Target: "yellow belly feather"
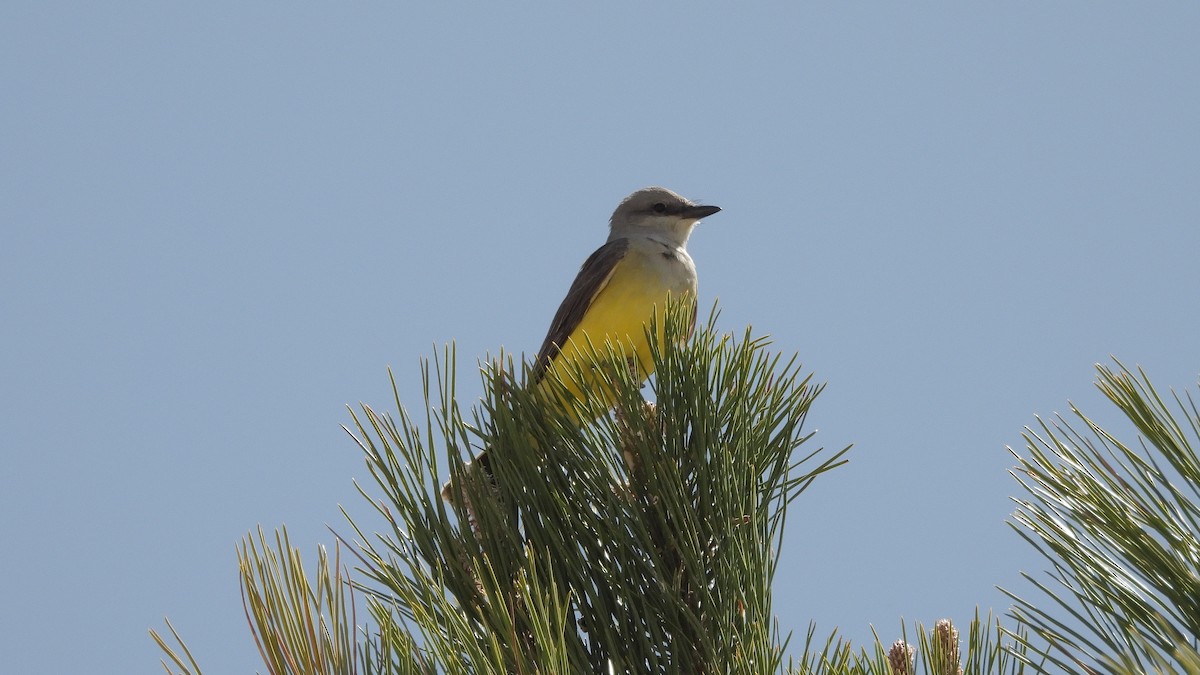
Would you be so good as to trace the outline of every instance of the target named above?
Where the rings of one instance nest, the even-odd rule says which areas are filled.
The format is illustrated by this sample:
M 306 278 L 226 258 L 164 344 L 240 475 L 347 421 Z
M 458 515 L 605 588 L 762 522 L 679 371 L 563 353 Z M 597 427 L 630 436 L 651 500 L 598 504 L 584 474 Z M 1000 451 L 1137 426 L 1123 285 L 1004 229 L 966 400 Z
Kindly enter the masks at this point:
M 610 389 L 599 385 L 589 342 L 598 359 L 604 359 L 609 345 L 628 360 L 636 357 L 642 381 L 650 376 L 654 371 L 646 331 L 657 312 L 659 340 L 663 338 L 661 324 L 668 297 L 677 303 L 685 296 L 694 294 L 694 283 L 672 285 L 661 262 L 648 260 L 646 253 L 631 251 L 617 266 L 607 284 L 595 298 L 580 322 L 551 364 L 540 388 L 545 394 L 549 388 L 545 380 L 560 379 L 569 397 L 582 400 L 584 388 L 592 389 L 603 395 L 606 410 L 615 403 L 615 396 Z M 583 372 L 583 382 L 578 381 L 572 373 L 577 367 Z M 574 407 L 563 401 L 569 411 Z

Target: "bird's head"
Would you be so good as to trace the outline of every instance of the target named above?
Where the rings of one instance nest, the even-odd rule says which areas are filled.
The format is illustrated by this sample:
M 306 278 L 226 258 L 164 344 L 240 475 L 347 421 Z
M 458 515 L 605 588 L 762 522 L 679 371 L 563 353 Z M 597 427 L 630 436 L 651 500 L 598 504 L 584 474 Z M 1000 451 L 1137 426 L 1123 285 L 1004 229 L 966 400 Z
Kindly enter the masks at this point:
M 720 207 L 697 204 L 668 189 L 660 187 L 647 187 L 632 193 L 619 204 L 610 220 L 610 239 L 619 237 L 643 235 L 649 233 L 662 234 L 681 246 L 685 244 L 692 229 L 699 220 L 720 211 Z

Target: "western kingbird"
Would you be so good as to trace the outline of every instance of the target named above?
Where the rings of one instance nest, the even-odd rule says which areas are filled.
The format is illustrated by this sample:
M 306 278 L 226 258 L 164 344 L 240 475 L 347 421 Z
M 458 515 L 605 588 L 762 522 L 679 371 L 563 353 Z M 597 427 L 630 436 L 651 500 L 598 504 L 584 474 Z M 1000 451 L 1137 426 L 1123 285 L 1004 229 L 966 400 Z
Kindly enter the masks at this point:
M 547 379 L 552 376 L 563 383 L 567 397 L 583 398 L 582 389 L 592 384 L 578 381 L 571 374 L 576 367 L 585 373 L 593 366 L 580 360 L 593 358 L 593 352 L 603 355 L 606 343 L 626 356 L 632 371 L 644 381 L 654 370 L 646 332 L 653 317 L 664 322 L 667 300 L 692 303 L 694 325 L 697 282 L 696 266 L 685 248 L 690 234 L 699 220 L 720 211 L 720 207 L 697 204 L 663 187 L 648 187 L 632 193 L 619 204 L 611 216 L 608 240 L 586 259 L 555 315 L 532 368 L 532 384 L 545 392 Z M 476 459 L 488 470 L 486 451 Z M 443 490 L 443 497 L 450 500 L 449 482 Z M 614 393 L 606 392 L 611 406 Z M 571 401 L 562 401 L 571 411 Z
M 632 370 L 644 380 L 654 371 L 646 331 L 655 315 L 664 322 L 667 298 L 692 303 L 694 321 L 698 273 L 685 247 L 696 222 L 721 210 L 717 206 L 698 205 L 663 187 L 647 187 L 624 198 L 611 216 L 608 240 L 585 261 L 553 319 L 533 366 L 533 382 L 538 385 L 548 376 L 557 376 L 565 385 L 569 395 L 582 399 L 581 384 L 569 375 L 572 368 L 589 365 L 580 363 L 580 358 L 592 358 L 592 348 L 602 353 L 606 343 L 626 354 Z

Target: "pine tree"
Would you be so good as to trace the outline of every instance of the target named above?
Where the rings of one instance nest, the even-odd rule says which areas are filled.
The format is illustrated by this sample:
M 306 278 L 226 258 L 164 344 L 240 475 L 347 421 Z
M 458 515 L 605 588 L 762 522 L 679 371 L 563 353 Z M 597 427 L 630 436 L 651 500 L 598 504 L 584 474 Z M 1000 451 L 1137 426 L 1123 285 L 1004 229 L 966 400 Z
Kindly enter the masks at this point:
M 567 376 L 594 383 L 598 393 L 572 410 L 557 410 L 518 384 L 524 374 L 510 361 L 483 369 L 485 398 L 465 416 L 458 403 L 454 348 L 423 369 L 424 414 L 413 418 L 397 398 L 392 415 L 362 405 L 347 430 L 363 451 L 375 485 L 359 487 L 389 528 L 369 535 L 352 518 L 331 559 L 322 548 L 311 578 L 284 531 L 248 535 L 239 552 L 247 617 L 269 673 L 799 673 L 819 675 L 962 675 L 1036 672 L 1199 673 L 1200 460 L 1196 454 L 1200 415 L 1190 397 L 1176 397 L 1173 412 L 1143 374 L 1100 367 L 1099 387 L 1137 428 L 1140 444 L 1125 444 L 1074 408 L 1087 433 L 1078 433 L 1062 418 L 1030 430 L 1015 475 L 1028 495 L 1019 501 L 1013 525 L 1052 565 L 1050 584 L 1027 574 L 1046 606 L 1012 592 L 1014 630 L 990 616 L 973 620 L 964 641 L 949 620 L 909 629 L 902 623 L 899 640 L 856 648 L 833 634 L 821 639 L 811 625 L 793 660 L 784 658 L 790 641 L 771 614 L 771 586 L 788 508 L 815 478 L 844 462 L 845 451 L 812 450 L 802 423 L 822 387 L 748 331 L 738 338 L 717 332 L 714 314 L 689 341 L 684 316 L 669 315 L 661 342 L 651 330 L 657 374 L 645 388 L 627 371 L 622 355 L 605 344 L 594 351 L 601 377 L 578 371 Z M 174 647 L 155 631 L 168 673 L 200 674 L 195 660 L 169 622 Z M 490 473 L 466 461 L 486 447 Z M 454 505 L 438 495 L 449 477 Z M 352 572 L 341 560 L 346 551 L 358 562 Z
M 449 347 L 435 367 L 424 367 L 425 419 L 415 420 L 397 399 L 394 416 L 362 405 L 348 430 L 360 445 L 380 494 L 367 493 L 392 530 L 377 537 L 354 529 L 352 549 L 361 564 L 353 586 L 376 624 L 370 635 L 347 640 L 349 607 L 319 631 L 320 617 L 335 615 L 347 598 L 334 590 L 351 574 L 322 558 L 316 591 L 310 590 L 282 537 L 274 552 L 263 532 L 242 545 L 243 584 L 260 648 L 271 672 L 718 673 L 780 671 L 785 644 L 771 610 L 771 591 L 787 507 L 817 476 L 842 463 L 844 452 L 804 451 L 811 438 L 802 425 L 820 389 L 795 361 L 768 352 L 766 339 L 718 333 L 713 316 L 689 341 L 690 315 L 672 312 L 664 321 L 664 339 L 651 327 L 656 375 L 644 389 L 614 345 L 593 345 L 595 372 L 566 374 L 612 394 L 589 397 L 572 410 L 548 405 L 534 390 L 518 385 L 524 374 L 510 360 L 484 369 L 486 398 L 466 417 L 456 397 L 455 353 Z M 491 475 L 460 469 L 482 447 L 488 452 Z M 454 479 L 453 506 L 438 497 L 448 463 Z M 316 665 L 342 659 L 343 669 Z

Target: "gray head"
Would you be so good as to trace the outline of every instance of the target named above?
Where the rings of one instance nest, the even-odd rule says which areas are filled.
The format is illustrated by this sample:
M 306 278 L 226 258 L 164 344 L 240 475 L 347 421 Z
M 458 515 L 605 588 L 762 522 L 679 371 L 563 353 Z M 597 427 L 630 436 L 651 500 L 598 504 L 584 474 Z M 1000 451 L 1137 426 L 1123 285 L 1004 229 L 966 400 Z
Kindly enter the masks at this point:
M 720 211 L 720 207 L 696 204 L 672 191 L 661 187 L 648 187 L 637 191 L 625 198 L 615 210 L 610 220 L 610 240 L 624 237 L 657 234 L 665 237 L 681 246 L 685 244 L 692 229 L 699 220 Z

